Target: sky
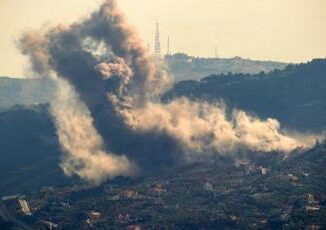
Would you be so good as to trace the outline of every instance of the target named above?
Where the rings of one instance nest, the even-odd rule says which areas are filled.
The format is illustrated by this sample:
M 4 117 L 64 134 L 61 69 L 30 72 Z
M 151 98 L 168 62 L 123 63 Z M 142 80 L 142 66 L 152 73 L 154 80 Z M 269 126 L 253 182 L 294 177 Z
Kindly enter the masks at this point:
M 162 54 L 166 53 L 167 36 L 170 36 L 170 49 L 172 53 L 184 52 L 190 55 L 204 57 L 215 57 L 215 46 L 220 57 L 230 57 L 239 56 L 259 60 L 271 60 L 289 62 L 305 62 L 314 58 L 326 58 L 326 0 L 320 0 L 117 0 L 120 7 L 126 14 L 130 24 L 134 25 L 143 39 L 152 49 L 154 41 L 155 23 L 159 19 L 162 45 Z M 27 65 L 26 58 L 22 56 L 16 47 L 16 42 L 21 34 L 25 31 L 38 29 L 50 25 L 71 23 L 76 20 L 85 16 L 99 6 L 102 0 L 0 0 L 0 76 L 6 76 L 23 77 L 26 73 Z

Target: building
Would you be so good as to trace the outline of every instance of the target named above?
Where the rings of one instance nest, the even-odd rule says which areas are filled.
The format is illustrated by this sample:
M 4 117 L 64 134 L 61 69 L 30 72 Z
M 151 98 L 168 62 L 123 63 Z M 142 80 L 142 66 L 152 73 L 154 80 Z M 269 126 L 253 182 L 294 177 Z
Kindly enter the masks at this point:
M 265 168 L 261 166 L 259 168 L 261 175 L 265 176 L 266 175 L 271 172 L 271 170 L 267 168 Z
M 58 227 L 58 225 L 52 222 L 43 220 L 41 222 L 40 220 L 40 225 L 44 225 L 42 226 L 47 227 L 45 228 L 51 230 L 53 229 L 57 229 Z
M 127 230 L 141 230 L 141 227 L 138 225 L 129 225 L 128 227 L 127 225 Z
M 20 214 L 27 215 L 32 215 L 28 204 L 26 200 L 25 201 L 25 196 L 17 195 L 13 195 L 11 196 L 6 196 L 2 197 L 2 200 L 6 207 Z
M 27 201 L 23 199 L 19 199 L 18 201 L 20 206 L 21 211 L 26 215 L 31 215 L 31 214 Z
M 213 185 L 208 182 L 206 182 L 203 187 L 203 190 L 206 191 L 213 191 L 214 189 L 213 190 Z

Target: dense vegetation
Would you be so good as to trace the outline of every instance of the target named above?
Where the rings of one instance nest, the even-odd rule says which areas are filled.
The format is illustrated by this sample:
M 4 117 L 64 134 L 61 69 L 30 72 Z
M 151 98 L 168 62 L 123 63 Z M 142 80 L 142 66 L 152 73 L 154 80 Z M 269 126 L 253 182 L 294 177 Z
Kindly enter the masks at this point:
M 269 72 L 275 69 L 283 69 L 288 65 L 285 63 L 269 61 L 259 61 L 247 59 L 244 59 L 240 57 L 228 58 L 208 58 L 192 57 L 181 53 L 177 53 L 177 54 L 165 56 L 165 61 L 174 78 L 176 81 L 187 80 L 198 80 L 204 76 L 207 76 L 211 74 L 219 74 L 231 72 L 234 73 L 246 73 L 253 74 L 258 73 L 262 71 Z
M 19 104 L 29 105 L 41 103 L 45 103 L 49 102 L 53 94 L 55 86 L 54 82 L 45 78 L 41 79 L 24 79 L 4 77 L 0 77 L 0 109 L 7 108 Z
M 305 151 L 298 150 L 285 159 L 283 153 L 253 153 L 244 152 L 232 158 L 218 157 L 213 162 L 192 164 L 174 169 L 162 175 L 153 175 L 135 179 L 119 177 L 95 188 L 85 184 L 78 179 L 65 177 L 60 167 L 60 160 L 63 155 L 59 145 L 54 124 L 48 109 L 48 105 L 29 105 L 47 102 L 53 89 L 50 82 L 47 89 L 45 80 L 25 80 L 0 78 L 0 140 L 0 196 L 21 193 L 27 195 L 33 216 L 23 216 L 8 204 L 0 201 L 0 228 L 14 228 L 17 222 L 27 223 L 34 229 L 46 228 L 43 220 L 56 222 L 58 229 L 87 229 L 93 227 L 101 229 L 126 229 L 137 226 L 145 228 L 211 229 L 215 228 L 256 229 L 311 229 L 326 226 L 326 185 L 325 181 L 326 143 L 317 143 L 312 149 Z M 240 108 L 257 114 L 262 118 L 275 117 L 287 127 L 307 131 L 323 131 L 326 127 L 326 59 L 318 59 L 306 64 L 292 65 L 283 70 L 276 70 L 270 73 L 248 74 L 225 74 L 208 76 L 199 81 L 185 81 L 177 83 L 163 98 L 165 102 L 174 97 L 186 96 L 196 100 L 207 100 L 211 102 L 224 100 L 230 108 Z M 16 221 L 6 219 L 5 210 L 9 210 Z M 91 216 L 92 211 L 100 212 L 100 216 L 95 218 Z M 9 109 L 3 109 L 16 104 L 25 104 L 25 106 L 15 106 Z
M 200 81 L 185 81 L 177 83 L 172 90 L 165 95 L 165 100 L 174 97 L 186 96 L 196 100 L 208 100 L 213 102 L 222 99 L 232 108 L 238 108 L 253 112 L 263 118 L 274 117 L 281 121 L 284 126 L 306 131 L 323 131 L 326 127 L 326 59 L 319 59 L 306 64 L 288 66 L 284 71 L 276 70 L 268 74 L 262 73 L 253 75 L 243 74 L 212 75 L 204 78 Z M 62 154 L 57 139 L 53 122 L 46 106 L 39 105 L 27 107 L 17 106 L 7 110 L 0 110 L 0 192 L 4 193 L 17 192 L 31 187 L 30 185 L 40 186 L 46 181 L 50 184 L 60 183 L 65 180 L 59 165 Z M 0 94 L 5 96 L 0 98 L 2 105 L 12 105 L 18 103 L 33 102 L 33 100 L 40 102 L 49 100 L 49 96 L 53 89 L 53 83 L 43 79 L 31 80 L 0 78 Z M 25 98 L 23 96 L 27 89 L 31 95 Z
M 175 97 L 186 96 L 196 100 L 207 100 L 212 102 L 222 100 L 231 108 L 237 108 L 252 112 L 263 118 L 271 117 L 276 118 L 287 127 L 303 131 L 323 131 L 326 127 L 326 59 L 316 59 L 306 64 L 290 65 L 283 70 L 275 70 L 269 73 L 262 72 L 258 74 L 230 74 L 212 75 L 204 78 L 199 81 L 186 81 L 178 82 L 173 88 L 165 97 L 165 99 Z
M 65 183 L 67 180 L 59 166 L 62 155 L 56 134 L 55 127 L 47 110 L 47 106 L 35 106 L 27 108 L 17 106 L 8 111 L 0 112 L 0 196 L 13 193 L 24 193 L 37 190 L 42 186 L 60 184 Z
M 258 154 L 254 161 L 240 160 L 235 164 L 227 159 L 220 159 L 216 162 L 195 164 L 186 166 L 162 175 L 134 179 L 118 178 L 107 182 L 95 188 L 81 185 L 58 187 L 42 191 L 28 199 L 30 206 L 33 211 L 33 218 L 17 217 L 30 224 L 33 229 L 39 229 L 44 225 L 40 220 L 49 220 L 56 224 L 59 229 L 128 229 L 135 225 L 145 229 L 293 229 L 324 229 L 326 219 L 326 187 L 324 166 L 326 162 L 326 143 L 322 143 L 307 152 L 297 152 L 283 160 L 278 159 L 278 154 Z M 98 213 L 97 217 L 92 216 L 93 212 Z

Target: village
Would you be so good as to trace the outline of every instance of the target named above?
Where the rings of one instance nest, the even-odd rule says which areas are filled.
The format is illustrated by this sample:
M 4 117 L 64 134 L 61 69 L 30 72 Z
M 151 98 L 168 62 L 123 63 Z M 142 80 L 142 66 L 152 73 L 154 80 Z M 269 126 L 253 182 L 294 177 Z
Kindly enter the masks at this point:
M 320 170 L 320 161 L 325 161 L 325 152 L 318 159 L 313 157 L 325 150 L 323 146 L 318 146 L 316 150 L 311 150 L 309 161 L 304 161 L 299 157 L 308 157 L 304 155 L 283 162 L 284 165 L 260 165 L 248 160 L 240 160 L 236 162 L 200 163 L 190 165 L 162 176 L 154 176 L 135 179 L 120 177 L 96 187 L 85 184 L 77 184 L 73 186 L 51 187 L 44 186 L 36 193 L 29 196 L 22 196 L 18 195 L 3 197 L 1 202 L 9 213 L 19 222 L 26 223 L 36 229 L 42 226 L 48 229 L 89 229 L 93 228 L 132 229 L 154 229 L 164 227 L 196 228 L 196 226 L 204 226 L 208 228 L 223 227 L 243 228 L 286 227 L 297 226 L 299 220 L 305 226 L 309 225 L 313 229 L 325 227 L 326 213 L 325 172 Z

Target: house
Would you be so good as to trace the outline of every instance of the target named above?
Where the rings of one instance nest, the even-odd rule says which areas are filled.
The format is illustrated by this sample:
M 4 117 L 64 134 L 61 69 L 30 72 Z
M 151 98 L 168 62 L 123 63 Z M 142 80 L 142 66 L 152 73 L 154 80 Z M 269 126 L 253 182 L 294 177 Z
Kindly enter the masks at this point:
M 25 201 L 25 196 L 19 195 L 12 195 L 10 196 L 6 196 L 2 197 L 2 200 L 7 207 L 10 207 L 14 209 L 19 213 L 25 215 L 32 215 L 32 214 L 30 210 L 29 206 L 26 200 Z
M 20 206 L 20 208 L 23 214 L 24 213 L 26 215 L 31 215 L 31 214 L 27 201 L 23 199 L 19 199 L 18 201 Z
M 129 225 L 128 227 L 127 225 L 127 230 L 141 230 L 141 227 L 138 225 Z
M 203 186 L 203 190 L 206 191 L 213 191 L 214 189 L 213 190 L 213 185 L 208 182 L 206 182 Z

